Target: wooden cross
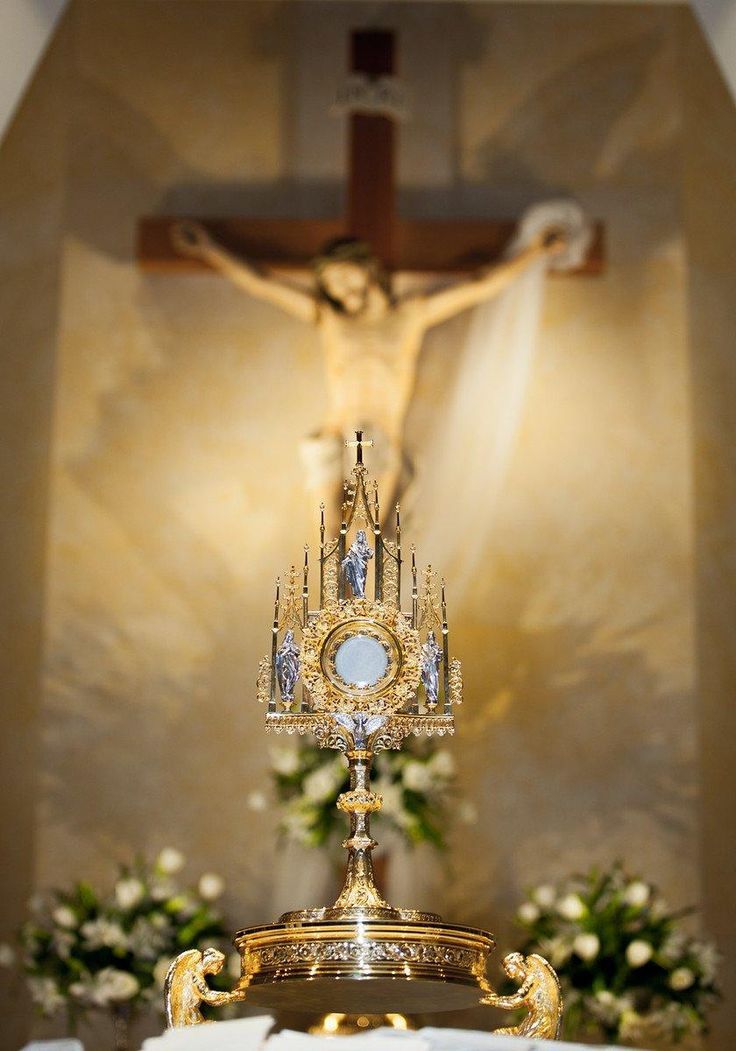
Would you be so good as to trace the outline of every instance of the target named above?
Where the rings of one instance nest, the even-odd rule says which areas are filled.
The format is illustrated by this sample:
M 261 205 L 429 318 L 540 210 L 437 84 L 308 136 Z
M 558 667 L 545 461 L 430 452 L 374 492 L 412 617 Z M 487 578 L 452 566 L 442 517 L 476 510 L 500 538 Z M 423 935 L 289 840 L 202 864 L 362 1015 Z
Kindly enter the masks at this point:
M 233 253 L 255 263 L 282 269 L 304 269 L 330 239 L 350 235 L 366 241 L 388 269 L 427 273 L 463 273 L 498 259 L 517 228 L 515 221 L 479 220 L 407 220 L 395 214 L 395 169 L 396 125 L 389 115 L 354 111 L 350 116 L 347 215 L 338 219 L 199 218 L 213 238 Z M 208 270 L 206 262 L 178 253 L 170 236 L 173 224 L 188 216 L 158 216 L 144 218 L 139 222 L 137 250 L 139 262 L 145 270 L 163 272 Z M 352 72 L 373 79 L 394 73 L 394 34 L 388 30 L 356 30 L 352 36 Z M 601 274 L 604 261 L 602 224 L 596 223 L 594 239 L 585 262 L 577 273 Z

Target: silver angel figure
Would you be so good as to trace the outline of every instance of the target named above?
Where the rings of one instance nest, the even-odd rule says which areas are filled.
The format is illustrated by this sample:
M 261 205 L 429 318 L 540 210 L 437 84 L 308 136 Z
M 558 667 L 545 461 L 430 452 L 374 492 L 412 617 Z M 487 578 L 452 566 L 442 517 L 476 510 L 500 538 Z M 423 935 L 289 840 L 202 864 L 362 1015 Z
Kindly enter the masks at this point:
M 341 564 L 342 571 L 351 588 L 354 598 L 364 598 L 366 585 L 368 561 L 373 557 L 373 551 L 368 544 L 365 530 L 358 530 L 354 541 Z
M 421 650 L 421 681 L 425 688 L 427 705 L 431 708 L 436 706 L 439 696 L 439 669 L 442 659 L 442 651 L 437 642 L 434 631 L 430 630 Z
M 294 689 L 300 673 L 300 649 L 294 641 L 294 635 L 292 630 L 288 630 L 285 634 L 284 639 L 276 654 L 275 667 L 282 702 L 291 703 L 294 699 Z

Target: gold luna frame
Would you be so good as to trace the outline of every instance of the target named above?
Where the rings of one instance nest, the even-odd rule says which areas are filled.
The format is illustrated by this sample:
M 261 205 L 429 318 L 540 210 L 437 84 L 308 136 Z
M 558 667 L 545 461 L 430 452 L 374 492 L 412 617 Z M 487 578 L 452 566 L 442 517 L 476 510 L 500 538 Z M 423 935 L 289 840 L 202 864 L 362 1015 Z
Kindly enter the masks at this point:
M 165 988 L 167 1023 L 172 1026 L 202 1023 L 201 1005 L 243 1001 L 268 1009 L 375 1014 L 456 1010 L 480 1004 L 528 1012 L 518 1026 L 496 1031 L 555 1040 L 559 1035 L 562 1006 L 558 976 L 541 956 L 512 953 L 503 960 L 504 971 L 520 986 L 511 996 L 496 995 L 486 977 L 487 960 L 496 943 L 487 931 L 443 922 L 438 915 L 390 906 L 374 882 L 370 814 L 381 809 L 382 799 L 369 788 L 372 759 L 380 749 L 399 748 L 409 734 L 445 735 L 454 733 L 454 707 L 463 700 L 460 662 L 450 658 L 444 583 L 437 597 L 431 566 L 427 568 L 420 595 L 414 549 L 411 555 L 411 612 L 401 611 L 401 529 L 398 505 L 393 541 L 382 534 L 377 490 L 370 491 L 363 455 L 362 432 L 357 432 L 355 465 L 351 483 L 346 483 L 342 525 L 337 540 L 326 540 L 323 508 L 320 531 L 319 610 L 309 611 L 307 549 L 300 588 L 293 566 L 282 603 L 277 585 L 270 657 L 260 661 L 257 699 L 267 705 L 266 730 L 314 735 L 321 746 L 341 751 L 349 762 L 350 790 L 338 796 L 337 805 L 350 819 L 344 887 L 332 905 L 287 912 L 275 923 L 238 930 L 233 940 L 241 959 L 241 976 L 232 992 L 212 991 L 206 977 L 221 970 L 225 957 L 215 950 L 183 952 L 170 967 Z M 366 597 L 368 561 L 373 559 L 374 597 Z M 363 525 L 350 546 L 349 537 Z

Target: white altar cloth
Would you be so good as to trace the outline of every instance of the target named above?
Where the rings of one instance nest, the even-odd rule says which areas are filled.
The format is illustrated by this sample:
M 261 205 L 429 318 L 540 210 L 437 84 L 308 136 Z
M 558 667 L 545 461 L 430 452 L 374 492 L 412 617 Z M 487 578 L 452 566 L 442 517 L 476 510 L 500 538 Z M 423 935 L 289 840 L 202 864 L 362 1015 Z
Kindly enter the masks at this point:
M 579 1051 L 584 1046 L 572 1043 L 522 1038 L 471 1030 L 429 1027 L 415 1031 L 405 1031 L 386 1028 L 352 1036 L 323 1037 L 287 1030 L 269 1036 L 273 1021 L 268 1015 L 168 1030 L 161 1036 L 144 1041 L 142 1051 Z M 611 1047 L 602 1047 L 598 1051 L 618 1051 Z

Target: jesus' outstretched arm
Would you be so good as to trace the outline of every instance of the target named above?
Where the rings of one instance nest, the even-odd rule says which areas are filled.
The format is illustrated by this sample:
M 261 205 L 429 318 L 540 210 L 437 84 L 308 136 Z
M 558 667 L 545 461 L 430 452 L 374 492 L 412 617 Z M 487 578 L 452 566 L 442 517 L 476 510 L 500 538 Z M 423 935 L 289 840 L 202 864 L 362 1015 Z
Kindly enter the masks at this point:
M 425 325 L 429 328 L 446 320 L 467 309 L 492 299 L 506 289 L 534 260 L 555 254 L 565 249 L 565 240 L 554 232 L 541 236 L 515 256 L 498 264 L 480 269 L 470 280 L 455 284 L 424 297 L 423 310 Z
M 255 297 L 270 303 L 300 320 L 309 323 L 315 323 L 317 315 L 315 297 L 311 292 L 264 274 L 246 260 L 237 257 L 211 238 L 206 229 L 199 223 L 191 221 L 181 221 L 172 228 L 172 239 L 177 250 L 184 254 L 201 260 L 226 277 L 235 285 Z

